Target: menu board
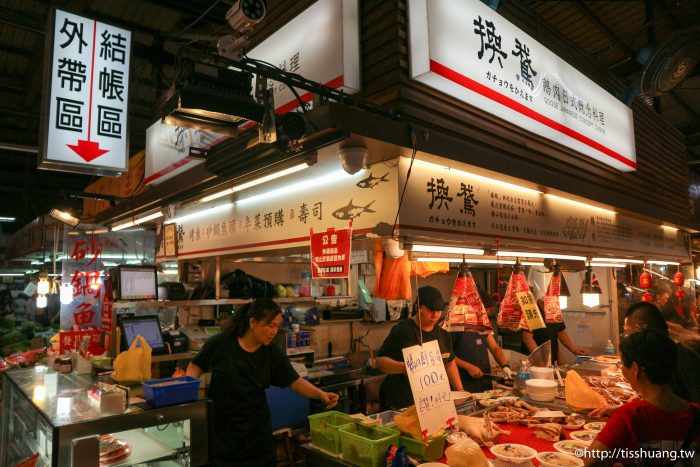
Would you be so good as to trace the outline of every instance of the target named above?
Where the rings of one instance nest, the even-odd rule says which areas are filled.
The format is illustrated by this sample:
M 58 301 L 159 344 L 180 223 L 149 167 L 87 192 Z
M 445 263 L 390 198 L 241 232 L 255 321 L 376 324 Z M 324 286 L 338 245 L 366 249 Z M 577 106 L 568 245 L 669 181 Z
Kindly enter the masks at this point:
M 449 382 L 443 362 L 438 342 L 437 340 L 402 349 L 407 373 L 416 406 L 421 431 L 424 437 L 431 435 L 451 424 L 450 420 L 456 420 L 456 410 L 453 401 Z

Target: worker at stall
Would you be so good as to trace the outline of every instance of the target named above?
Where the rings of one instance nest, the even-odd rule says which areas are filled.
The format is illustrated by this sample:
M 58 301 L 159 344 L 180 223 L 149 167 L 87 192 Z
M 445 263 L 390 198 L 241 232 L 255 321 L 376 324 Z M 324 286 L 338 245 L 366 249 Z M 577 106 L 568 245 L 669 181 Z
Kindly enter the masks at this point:
M 629 463 L 636 459 L 656 459 L 654 465 L 671 465 L 682 456 L 679 450 L 695 454 L 689 447 L 692 442 L 697 442 L 700 431 L 700 404 L 690 403 L 674 394 L 669 385 L 677 359 L 678 348 L 666 333 L 648 329 L 630 334 L 620 345 L 622 374 L 642 398 L 622 405 L 613 415 L 592 443 L 587 452 L 586 465 L 606 457 L 609 462 Z M 639 450 L 647 450 L 647 456 L 641 457 L 644 453 Z M 698 465 L 690 460 L 689 465 Z M 686 465 L 678 461 L 675 465 Z
M 502 350 L 495 338 L 492 329 L 482 331 L 468 330 L 451 333 L 456 362 L 463 387 L 468 391 L 478 393 L 492 389 L 492 380 L 483 378 L 491 373 L 489 354 L 490 351 L 496 362 L 501 368 L 506 379 L 512 379 L 512 371 Z M 496 304 L 496 300 L 480 288 L 479 294 L 487 315 Z
M 669 383 L 672 392 L 686 401 L 695 402 L 700 402 L 700 356 L 692 350 L 677 342 L 677 356 L 675 364 L 667 363 L 673 372 Z M 660 309 L 651 302 L 640 302 L 630 306 L 626 312 L 623 329 L 627 337 L 637 332 L 648 329 L 654 330 L 668 336 L 668 326 Z M 607 405 L 591 412 L 590 417 L 602 416 L 612 414 L 618 406 Z
M 411 317 L 401 321 L 394 326 L 380 348 L 377 355 L 377 368 L 388 375 L 380 387 L 380 398 L 382 410 L 392 409 L 396 410 L 404 408 L 414 404 L 412 393 L 404 362 L 402 349 L 416 345 L 420 345 L 422 333 L 422 343 L 438 340 L 439 345 L 448 378 L 452 388 L 456 390 L 464 390 L 462 385 L 454 358 L 450 334 L 438 325 L 445 307 L 445 303 L 440 292 L 432 286 L 425 286 L 418 289 L 418 296 L 413 308 L 413 313 Z
M 564 362 L 559 353 L 559 342 L 575 355 L 588 355 L 588 350 L 584 348 L 576 348 L 566 330 L 566 326 L 563 320 L 559 322 L 547 322 L 543 310 L 543 304 L 542 299 L 537 300 L 538 310 L 546 327 L 532 331 L 522 330 L 522 339 L 521 352 L 527 356 L 536 348 L 549 340 L 551 343 L 551 360 L 554 365 L 556 363 L 563 364 Z
M 338 402 L 338 394 L 325 392 L 299 377 L 282 351 L 274 345 L 270 345 L 282 322 L 281 310 L 273 300 L 268 298 L 260 298 L 240 308 L 225 331 L 211 338 L 189 365 L 186 371 L 187 376 L 198 377 L 204 372 L 211 372 L 211 382 L 208 394 L 213 403 L 212 444 L 213 449 L 210 454 L 212 466 L 266 466 L 275 465 L 275 452 L 271 424 L 271 415 L 264 390 L 271 385 L 282 387 L 288 386 L 300 395 L 322 401 L 326 408 L 333 408 Z

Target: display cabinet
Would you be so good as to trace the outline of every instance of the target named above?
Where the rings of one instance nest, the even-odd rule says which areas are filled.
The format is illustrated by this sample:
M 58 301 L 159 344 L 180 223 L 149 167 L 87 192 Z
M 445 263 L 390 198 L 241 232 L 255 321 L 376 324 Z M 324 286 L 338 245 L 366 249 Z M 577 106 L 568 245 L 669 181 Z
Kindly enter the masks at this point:
M 38 466 L 114 466 L 137 465 L 204 465 L 208 463 L 209 439 L 208 422 L 209 402 L 204 400 L 157 408 L 153 408 L 145 404 L 131 405 L 124 414 L 103 416 L 96 405 L 88 398 L 87 389 L 96 383 L 96 377 L 82 375 L 49 373 L 38 367 L 5 372 L 3 387 L 2 431 L 0 436 L 0 466 L 13 465 L 38 453 Z

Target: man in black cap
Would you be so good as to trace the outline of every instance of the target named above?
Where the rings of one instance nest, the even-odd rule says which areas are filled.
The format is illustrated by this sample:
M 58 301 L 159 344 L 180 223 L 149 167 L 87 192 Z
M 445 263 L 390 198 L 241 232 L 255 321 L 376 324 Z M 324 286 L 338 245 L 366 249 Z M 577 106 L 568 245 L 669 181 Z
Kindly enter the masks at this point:
M 420 345 L 422 333 L 422 343 L 438 340 L 439 345 L 448 378 L 453 389 L 458 390 L 463 390 L 463 388 L 455 362 L 449 333 L 436 324 L 439 320 L 446 305 L 440 293 L 435 287 L 425 286 L 418 289 L 418 297 L 415 303 L 412 317 L 401 321 L 393 327 L 378 352 L 377 363 L 377 368 L 388 375 L 380 387 L 380 396 L 382 410 L 392 409 L 397 410 L 413 405 L 414 401 L 404 363 L 402 349 L 416 345 Z

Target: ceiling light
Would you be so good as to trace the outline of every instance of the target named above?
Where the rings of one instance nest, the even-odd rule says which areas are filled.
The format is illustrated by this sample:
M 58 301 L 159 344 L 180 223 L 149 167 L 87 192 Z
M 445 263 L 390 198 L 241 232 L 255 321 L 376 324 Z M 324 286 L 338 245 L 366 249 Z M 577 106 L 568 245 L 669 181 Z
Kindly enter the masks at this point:
M 603 262 L 593 262 L 593 261 L 589 264 L 594 267 L 602 267 L 621 268 L 625 268 L 626 266 L 625 264 L 621 263 L 607 262 L 609 263 Z
M 680 265 L 680 262 L 666 261 L 651 260 L 647 260 L 647 264 L 664 265 Z
M 566 255 L 549 253 L 528 252 L 502 251 L 498 250 L 495 255 L 499 256 L 525 258 L 529 257 L 532 258 L 550 258 L 555 259 L 574 260 L 585 261 L 587 258 L 583 256 Z
M 274 173 L 250 181 L 201 198 L 198 202 L 202 203 L 217 199 L 232 193 L 244 190 L 281 177 L 303 170 L 310 166 L 306 163 L 302 163 Z
M 642 260 L 631 259 L 621 258 L 610 258 L 600 257 L 596 257 L 591 259 L 591 261 L 595 262 L 622 263 L 639 264 L 643 264 L 645 262 Z
M 674 231 L 674 232 L 679 230 L 678 228 L 671 226 L 665 225 L 661 225 L 661 227 L 665 230 Z
M 584 306 L 593 307 L 600 305 L 600 296 L 602 293 L 599 283 L 591 265 L 589 264 L 586 268 L 585 273 L 580 292 L 582 296 Z
M 66 305 L 72 303 L 73 299 L 73 288 L 70 283 L 64 282 L 60 287 L 60 303 Z
M 416 261 L 423 262 L 437 262 L 460 263 L 465 262 L 469 264 L 492 264 L 511 265 L 515 264 L 515 261 L 507 260 L 484 259 L 482 258 L 466 258 L 450 257 L 452 258 L 444 257 L 421 257 L 416 259 Z
M 164 224 L 177 223 L 181 223 L 187 220 L 198 218 L 211 213 L 220 211 L 231 207 L 234 203 L 227 203 L 220 205 L 201 210 L 191 213 L 175 218 L 169 219 L 164 221 Z
M 160 217 L 164 215 L 162 211 L 158 211 L 158 212 L 150 214 L 140 218 L 135 218 L 129 221 L 119 224 L 112 226 L 111 229 L 113 231 L 117 231 L 125 229 Z
M 608 209 L 602 208 L 585 203 L 573 200 L 556 195 L 548 193 L 547 192 L 546 196 L 577 206 L 595 210 L 609 214 L 615 215 L 616 212 Z
M 52 208 L 49 212 L 50 217 L 61 222 L 69 225 L 73 227 L 77 226 L 82 220 L 77 216 L 68 211 L 61 210 L 56 208 Z
M 37 296 L 36 301 L 36 307 L 40 309 L 42 308 L 46 308 L 47 306 L 47 299 L 46 295 L 41 294 Z
M 0 277 L 22 277 L 26 274 L 22 273 L 0 273 Z
M 433 245 L 413 244 L 412 249 L 413 252 L 420 252 L 443 253 L 455 254 L 476 255 L 483 255 L 485 250 L 481 249 L 475 249 L 458 247 L 454 247 Z
M 506 188 L 534 194 L 542 194 L 542 192 L 534 189 L 524 187 L 510 183 L 479 175 L 454 168 L 430 162 L 422 160 L 416 159 L 413 164 L 422 165 L 428 168 L 445 170 L 460 175 L 471 177 Z
M 0 222 L 15 222 L 16 218 L 15 217 L 5 216 L 0 216 Z

